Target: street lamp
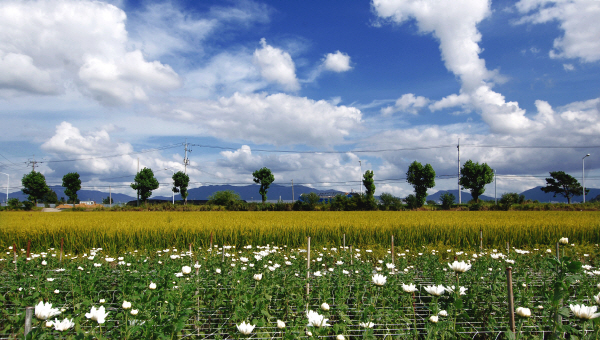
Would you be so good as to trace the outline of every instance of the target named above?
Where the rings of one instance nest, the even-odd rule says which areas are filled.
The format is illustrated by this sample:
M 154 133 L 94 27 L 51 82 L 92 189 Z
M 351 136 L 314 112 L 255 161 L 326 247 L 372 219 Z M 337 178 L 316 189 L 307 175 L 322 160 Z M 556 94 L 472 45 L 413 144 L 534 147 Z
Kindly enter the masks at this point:
M 4 174 L 8 176 L 7 181 L 6 198 L 6 206 L 8 206 L 9 189 L 9 174 L 0 172 L 0 174 Z
M 585 183 L 584 162 L 585 158 L 590 156 L 590 154 L 588 154 L 582 158 L 582 175 L 583 193 L 583 203 L 585 203 Z
M 174 206 L 174 193 L 176 193 L 172 190 L 171 189 L 172 193 L 172 203 Z M 174 170 L 167 168 L 164 169 L 167 170 L 173 171 L 172 172 L 174 177 L 175 172 L 174 171 Z M 175 186 L 174 179 L 173 180 L 173 186 Z

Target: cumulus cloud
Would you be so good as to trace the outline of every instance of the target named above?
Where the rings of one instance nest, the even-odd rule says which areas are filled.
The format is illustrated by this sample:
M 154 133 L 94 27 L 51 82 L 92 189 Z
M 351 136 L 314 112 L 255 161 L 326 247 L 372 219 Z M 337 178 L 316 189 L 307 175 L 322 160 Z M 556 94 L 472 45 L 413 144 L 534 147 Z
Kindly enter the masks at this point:
M 419 111 L 429 103 L 429 99 L 422 96 L 416 96 L 412 93 L 404 94 L 404 95 L 397 99 L 394 106 L 389 106 L 381 109 L 381 113 L 385 116 L 388 116 L 396 112 L 404 112 L 416 115 Z
M 147 61 L 139 50 L 128 50 L 128 36 L 125 26 L 126 16 L 124 12 L 115 6 L 100 2 L 65 0 L 39 0 L 26 2 L 18 1 L 5 1 L 0 4 L 0 70 L 14 69 L 13 73 L 8 73 L 0 77 L 0 87 L 14 91 L 51 94 L 63 91 L 66 84 L 74 83 L 85 93 L 108 105 L 127 103 L 137 100 L 144 100 L 155 91 L 171 90 L 180 86 L 180 78 L 168 65 L 164 65 L 157 61 Z
M 499 77 L 497 72 L 488 70 L 483 59 L 479 58 L 481 35 L 476 26 L 491 14 L 490 1 L 468 0 L 460 0 L 451 2 L 430 0 L 373 0 L 373 7 L 376 14 L 384 20 L 388 20 L 398 24 L 414 19 L 420 32 L 426 34 L 431 34 L 439 40 L 441 52 L 446 68 L 458 76 L 462 83 L 460 94 L 453 94 L 430 106 L 432 110 L 450 107 L 454 105 L 461 105 L 466 109 L 473 108 L 480 112 L 484 121 L 488 124 L 493 132 L 500 133 L 510 133 L 531 129 L 533 124 L 525 115 L 525 110 L 521 109 L 516 102 L 506 102 L 502 95 L 493 91 L 492 86 Z
M 343 53 L 338 50 L 334 53 L 328 53 L 325 57 L 323 61 L 323 67 L 327 70 L 339 73 L 348 71 L 352 69 L 350 65 L 350 58 L 347 54 Z
M 255 50 L 254 55 L 253 62 L 260 70 L 261 75 L 268 81 L 280 84 L 285 90 L 296 91 L 300 89 L 300 86 L 295 71 L 295 65 L 289 53 L 285 52 L 266 43 L 266 39 L 262 38 L 260 42 L 261 48 Z
M 515 5 L 519 12 L 524 15 L 517 23 L 527 23 L 540 24 L 554 21 L 558 21 L 560 29 L 564 32 L 563 35 L 555 39 L 553 45 L 554 49 L 550 51 L 550 57 L 555 58 L 577 58 L 584 62 L 595 62 L 600 60 L 600 23 L 598 19 L 600 16 L 600 2 L 592 0 L 573 0 L 569 1 L 555 0 L 521 0 Z
M 186 120 L 198 125 L 206 134 L 225 139 L 240 139 L 247 140 L 260 144 L 265 143 L 279 145 L 301 144 L 320 145 L 331 145 L 342 142 L 354 130 L 360 128 L 362 115 L 358 109 L 341 105 L 337 106 L 325 100 L 316 101 L 311 99 L 280 93 L 269 95 L 265 93 L 251 94 L 236 93 L 230 97 L 222 97 L 217 100 L 193 100 L 183 101 L 172 108 L 158 108 L 156 114 L 163 115 L 173 118 L 185 113 Z

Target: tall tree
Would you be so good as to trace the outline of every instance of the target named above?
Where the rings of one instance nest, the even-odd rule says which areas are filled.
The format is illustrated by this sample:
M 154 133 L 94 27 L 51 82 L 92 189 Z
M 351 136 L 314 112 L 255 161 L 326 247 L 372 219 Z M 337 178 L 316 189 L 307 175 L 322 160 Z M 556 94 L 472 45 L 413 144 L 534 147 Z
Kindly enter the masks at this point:
M 553 172 L 550 172 L 551 178 L 546 178 L 546 186 L 541 188 L 542 191 L 546 193 L 554 193 L 554 198 L 558 194 L 566 198 L 567 198 L 569 204 L 571 204 L 571 200 L 573 196 L 581 196 L 583 193 L 583 188 L 577 180 L 573 177 L 569 175 L 562 171 L 557 171 Z M 589 193 L 589 189 L 586 189 L 586 194 Z
M 131 186 L 134 190 L 139 190 L 140 198 L 146 202 L 147 200 L 152 194 L 152 190 L 159 188 L 159 183 L 154 176 L 153 171 L 149 168 L 145 168 L 138 172 L 135 178 L 135 183 L 132 183 Z
M 407 182 L 411 184 L 414 188 L 416 201 L 415 203 L 417 207 L 422 207 L 426 201 L 427 193 L 427 189 L 435 187 L 435 178 L 436 174 L 433 168 L 430 164 L 423 165 L 415 160 L 413 163 L 411 163 L 406 174 L 407 178 Z
M 479 196 L 485 192 L 485 186 L 493 181 L 494 177 L 493 170 L 485 163 L 480 164 L 468 160 L 461 169 L 461 176 L 459 182 L 463 189 L 469 189 L 473 198 L 477 202 L 479 202 Z
M 23 187 L 22 192 L 30 197 L 27 198 L 34 203 L 37 204 L 37 200 L 43 199 L 44 196 L 52 190 L 46 184 L 45 176 L 39 172 L 32 171 L 28 174 L 24 175 L 22 179 L 22 185 Z
M 364 173 L 362 182 L 365 188 L 365 197 L 362 208 L 366 210 L 377 210 L 377 204 L 374 197 L 376 187 L 374 183 L 374 174 L 372 170 L 368 170 Z
M 267 199 L 267 195 L 268 189 L 271 183 L 274 182 L 274 176 L 269 168 L 264 167 L 260 169 L 253 172 L 253 179 L 255 183 L 259 183 L 260 187 L 259 192 L 262 198 L 263 204 Z
M 77 191 L 81 190 L 81 184 L 80 175 L 76 172 L 72 173 L 69 173 L 63 176 L 62 182 L 62 186 L 65 187 L 64 193 L 68 196 L 71 203 L 76 204 L 78 203 Z
M 181 196 L 183 200 L 187 203 L 187 198 L 189 193 L 187 189 L 189 184 L 189 176 L 183 172 L 179 171 L 177 173 L 173 174 L 172 178 L 174 182 L 174 187 L 173 185 L 172 191 L 175 193 L 180 193 Z

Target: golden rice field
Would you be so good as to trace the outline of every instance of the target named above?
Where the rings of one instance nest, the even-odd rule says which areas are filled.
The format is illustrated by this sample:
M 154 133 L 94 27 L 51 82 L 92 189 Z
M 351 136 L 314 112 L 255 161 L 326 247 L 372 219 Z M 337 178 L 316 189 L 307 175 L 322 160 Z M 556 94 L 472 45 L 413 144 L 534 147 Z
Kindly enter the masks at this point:
M 212 232 L 214 244 L 237 245 L 284 245 L 295 247 L 304 245 L 310 235 L 312 244 L 341 245 L 345 233 L 347 245 L 359 246 L 390 246 L 390 236 L 394 234 L 396 246 L 412 248 L 423 245 L 442 245 L 465 248 L 479 247 L 479 230 L 483 230 L 483 247 L 505 247 L 507 241 L 511 246 L 532 248 L 538 245 L 553 245 L 560 237 L 569 237 L 570 243 L 585 244 L 600 244 L 600 212 L 521 212 L 517 211 L 505 212 L 416 211 L 412 212 L 72 212 L 50 213 L 26 212 L 0 212 L 0 246 L 4 249 L 14 243 L 19 248 L 25 248 L 30 239 L 33 252 L 60 246 L 60 239 L 64 238 L 65 252 L 84 252 L 94 247 L 103 247 L 108 253 L 136 249 L 161 249 L 169 247 L 187 248 L 190 243 L 197 247 L 208 246 Z

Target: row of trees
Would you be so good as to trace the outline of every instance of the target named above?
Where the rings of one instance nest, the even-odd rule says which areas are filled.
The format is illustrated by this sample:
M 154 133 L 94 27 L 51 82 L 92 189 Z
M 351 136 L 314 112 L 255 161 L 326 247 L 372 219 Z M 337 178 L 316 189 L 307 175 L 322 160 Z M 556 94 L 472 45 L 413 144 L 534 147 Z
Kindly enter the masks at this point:
M 418 160 L 410 164 L 406 174 L 407 182 L 413 186 L 414 193 L 404 199 L 411 208 L 420 208 L 426 203 L 427 191 L 435 186 L 436 172 L 430 164 L 422 165 Z M 475 202 L 479 202 L 479 198 L 485 191 L 485 186 L 494 180 L 493 170 L 485 163 L 481 164 L 468 160 L 461 169 L 461 174 L 459 181 L 461 188 L 469 190 Z M 561 171 L 550 172 L 551 178 L 546 178 L 546 186 L 540 189 L 547 193 L 554 193 L 554 198 L 558 195 L 564 196 L 570 204 L 573 196 L 579 196 L 583 194 L 583 188 L 575 178 Z M 41 199 L 58 201 L 54 192 L 47 185 L 43 174 L 34 171 L 23 176 L 22 182 L 24 194 L 28 195 L 29 201 L 35 204 Z M 130 185 L 132 189 L 136 190 L 141 200 L 146 201 L 152 195 L 152 191 L 158 189 L 159 183 L 150 168 L 144 168 L 136 174 L 134 183 Z M 376 209 L 377 203 L 374 198 L 376 187 L 374 183 L 374 174 L 372 170 L 368 170 L 364 173 L 362 182 L 365 188 L 365 195 L 356 203 L 367 210 Z M 77 193 L 81 188 L 81 181 L 80 176 L 76 171 L 63 176 L 62 183 L 65 194 L 69 197 L 68 203 L 79 203 Z M 268 188 L 276 179 L 270 169 L 264 167 L 252 173 L 253 181 L 261 186 L 259 190 L 263 204 L 267 199 Z M 180 170 L 172 175 L 173 183 L 172 192 L 181 194 L 182 199 L 187 203 L 189 176 Z M 397 199 L 390 194 L 383 193 L 380 198 L 384 205 L 391 205 L 398 204 Z M 452 204 L 455 198 L 452 194 L 446 194 L 441 199 L 443 205 Z M 305 196 L 299 201 L 304 204 L 313 204 L 315 197 Z M 344 200 L 340 197 L 337 201 Z M 586 189 L 587 194 L 590 189 Z

